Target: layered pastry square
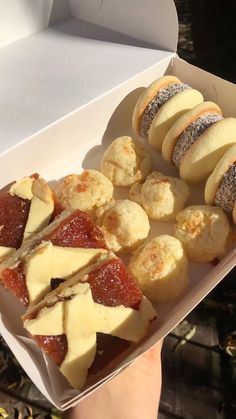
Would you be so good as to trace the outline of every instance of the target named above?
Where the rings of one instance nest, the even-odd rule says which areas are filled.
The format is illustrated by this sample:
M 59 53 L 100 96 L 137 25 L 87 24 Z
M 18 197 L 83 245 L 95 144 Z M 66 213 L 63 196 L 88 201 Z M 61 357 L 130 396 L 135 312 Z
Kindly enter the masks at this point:
M 25 305 L 34 304 L 40 300 L 51 288 L 56 283 L 62 279 L 66 279 L 73 275 L 93 261 L 106 251 L 106 245 L 102 233 L 95 225 L 90 216 L 79 210 L 63 211 L 49 226 L 26 242 L 18 251 L 4 261 L 0 266 L 0 281 Z
M 49 186 L 44 179 L 40 178 L 38 174 L 34 174 L 34 175 L 26 177 L 7 186 L 0 191 L 0 262 L 6 257 L 20 247 L 25 240 L 48 225 L 51 220 L 54 211 L 55 203 L 55 197 Z
M 96 262 L 65 281 L 49 294 L 37 305 L 30 307 L 23 318 L 24 326 L 32 337 L 57 365 L 72 387 L 80 389 L 85 385 L 88 374 L 95 370 L 102 370 L 106 364 L 123 350 L 127 342 L 137 342 L 145 335 L 150 321 L 156 317 L 156 313 L 148 299 L 143 296 L 139 287 L 121 260 L 110 252 L 104 252 Z

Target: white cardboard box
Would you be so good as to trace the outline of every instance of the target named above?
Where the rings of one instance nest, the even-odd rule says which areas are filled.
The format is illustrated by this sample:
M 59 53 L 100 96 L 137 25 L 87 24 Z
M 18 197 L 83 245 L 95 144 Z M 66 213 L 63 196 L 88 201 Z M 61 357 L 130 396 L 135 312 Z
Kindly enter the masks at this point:
M 0 29 L 0 74 L 1 78 L 0 117 L 0 148 L 1 182 L 2 186 L 12 180 L 31 173 L 38 172 L 49 180 L 57 179 L 66 174 L 86 168 L 96 168 L 106 145 L 118 135 L 131 133 L 131 116 L 134 105 L 142 89 L 163 74 L 174 74 L 183 81 L 200 90 L 206 99 L 216 101 L 222 109 L 225 116 L 235 116 L 236 86 L 191 65 L 180 59 L 176 53 L 178 25 L 175 7 L 172 0 L 83 0 L 0 0 L 0 8 L 4 23 Z M 24 310 L 5 289 L 0 288 L 0 332 L 27 373 L 43 394 L 59 409 L 64 410 L 76 404 L 80 400 L 171 331 L 236 264 L 236 250 L 234 249 L 215 267 L 209 264 L 191 264 L 191 284 L 186 293 L 177 302 L 158 306 L 158 320 L 153 323 L 145 340 L 107 378 L 80 393 L 68 389 L 66 382 L 56 368 L 27 337 L 22 328 L 19 316 Z M 165 173 L 178 173 L 164 162 L 158 153 L 152 151 L 157 167 Z M 154 223 L 152 234 L 172 231 L 171 226 L 164 223 Z M 202 186 L 193 190 L 193 202 L 203 202 Z

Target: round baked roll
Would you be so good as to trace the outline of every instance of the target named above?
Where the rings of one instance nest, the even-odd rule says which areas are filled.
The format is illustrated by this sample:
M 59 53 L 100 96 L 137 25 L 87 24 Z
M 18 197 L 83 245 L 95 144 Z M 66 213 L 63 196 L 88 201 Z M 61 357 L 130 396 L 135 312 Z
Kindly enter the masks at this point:
M 220 207 L 228 214 L 233 217 L 234 224 L 236 221 L 236 144 L 227 150 L 216 166 L 214 170 L 207 180 L 205 187 L 205 202 L 209 205 L 215 205 Z
M 177 178 L 165 175 L 159 172 L 155 171 L 148 176 L 143 184 L 138 183 L 131 186 L 129 194 L 130 199 L 142 205 L 150 218 L 157 220 L 170 220 L 175 219 L 175 215 L 184 207 L 190 195 L 189 188 L 185 182 Z
M 161 235 L 154 238 L 146 244 L 137 249 L 130 261 L 129 265 L 129 269 L 133 275 L 138 281 L 143 292 L 152 302 L 165 302 L 170 301 L 176 298 L 185 290 L 189 283 L 188 274 L 188 261 L 185 255 L 183 247 L 179 240 L 169 235 Z
M 222 156 L 228 148 L 236 142 L 236 118 L 223 118 L 222 113 L 218 105 L 212 102 L 205 102 L 198 105 L 181 116 L 170 129 L 163 142 L 162 149 L 163 158 L 167 161 L 175 165 L 179 169 L 180 177 L 187 182 L 194 183 L 199 183 L 205 179 L 212 171 Z
M 113 198 L 113 186 L 109 179 L 101 173 L 95 170 L 86 170 L 79 174 L 72 174 L 64 177 L 58 188 L 58 199 L 65 209 L 79 209 L 83 211 L 93 212 L 98 208 L 105 205 L 110 202 Z
M 128 136 L 124 136 L 116 139 L 109 145 L 104 154 L 101 163 L 101 171 L 115 186 L 129 186 L 136 182 L 144 180 L 147 175 L 151 170 L 152 162 L 151 157 L 148 151 L 141 143 L 134 140 Z
M 132 122 L 135 133 L 144 138 L 148 139 L 149 143 L 155 148 L 160 150 L 165 136 L 173 123 L 184 113 L 199 103 L 203 101 L 203 97 L 200 92 L 183 83 L 177 78 L 177 77 L 168 75 L 160 78 L 155 81 L 148 87 L 144 91 L 137 102 L 133 113 Z
M 149 219 L 146 213 L 142 207 L 136 203 L 126 199 L 125 200 L 116 201 L 116 202 L 103 208 L 97 210 L 96 214 L 97 216 L 97 224 L 99 225 L 104 237 L 107 247 L 111 250 L 115 252 L 121 251 L 128 252 L 137 248 L 147 237 L 150 229 Z
M 175 235 L 183 244 L 187 255 L 191 260 L 198 262 L 209 262 L 225 254 L 227 250 L 227 246 L 230 232 L 230 227 L 228 219 L 224 211 L 220 208 L 213 206 L 195 205 L 197 206 L 189 206 L 177 214 L 176 219 L 177 222 L 174 227 Z

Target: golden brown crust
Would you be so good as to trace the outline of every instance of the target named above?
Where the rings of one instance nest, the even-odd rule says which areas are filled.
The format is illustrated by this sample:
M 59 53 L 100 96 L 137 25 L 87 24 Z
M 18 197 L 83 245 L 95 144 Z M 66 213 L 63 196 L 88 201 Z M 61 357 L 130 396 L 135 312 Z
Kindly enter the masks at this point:
M 181 84 L 181 82 L 177 77 L 173 76 L 164 76 L 156 80 L 150 85 L 147 87 L 138 100 L 135 106 L 132 119 L 133 128 L 136 134 L 139 135 L 140 133 L 140 128 L 142 116 L 147 106 L 156 95 L 158 91 L 166 87 L 171 84 Z

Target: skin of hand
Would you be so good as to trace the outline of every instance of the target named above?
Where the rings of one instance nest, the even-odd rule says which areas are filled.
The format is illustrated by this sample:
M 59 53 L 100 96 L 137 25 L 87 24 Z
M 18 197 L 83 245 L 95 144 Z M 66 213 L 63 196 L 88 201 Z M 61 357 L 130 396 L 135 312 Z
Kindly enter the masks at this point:
M 158 410 L 161 388 L 161 354 L 162 342 L 159 343 L 142 355 L 128 367 L 115 377 L 83 400 L 74 408 L 65 413 L 63 417 L 65 419 L 150 419 L 156 419 Z

